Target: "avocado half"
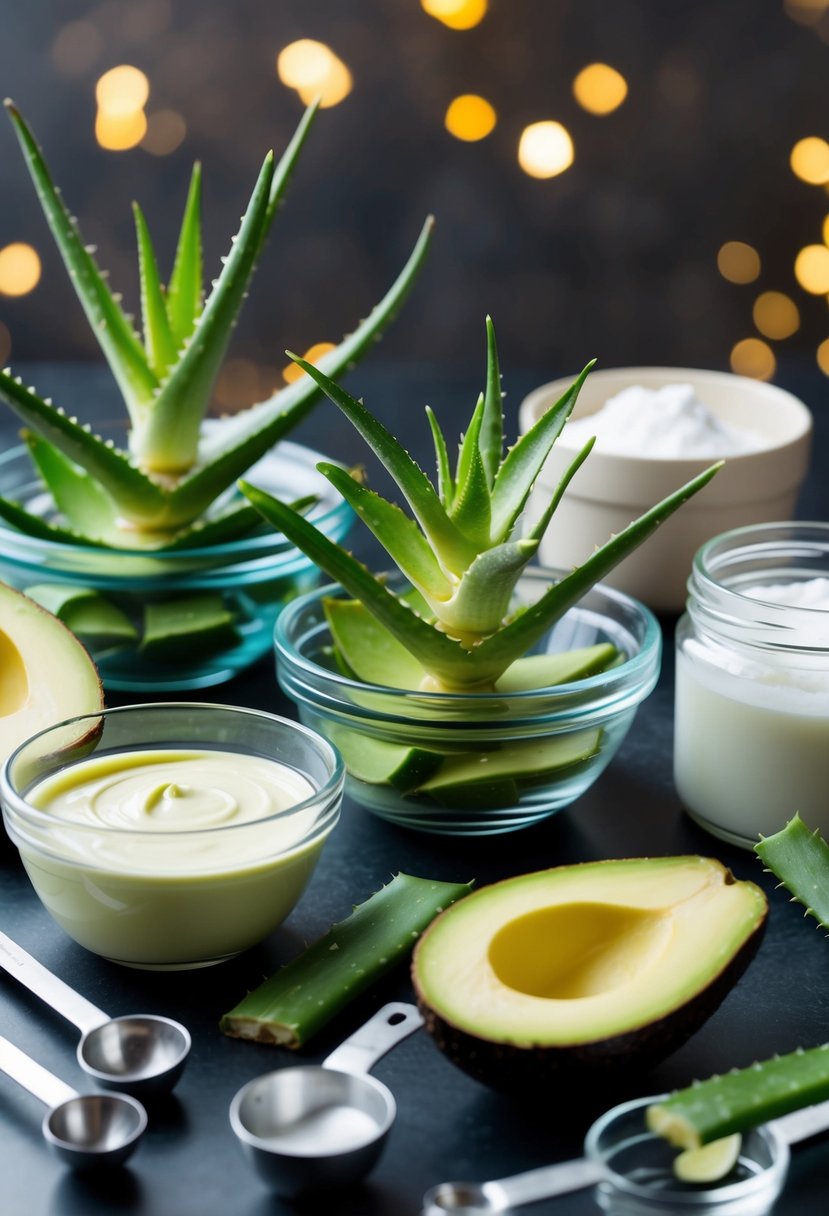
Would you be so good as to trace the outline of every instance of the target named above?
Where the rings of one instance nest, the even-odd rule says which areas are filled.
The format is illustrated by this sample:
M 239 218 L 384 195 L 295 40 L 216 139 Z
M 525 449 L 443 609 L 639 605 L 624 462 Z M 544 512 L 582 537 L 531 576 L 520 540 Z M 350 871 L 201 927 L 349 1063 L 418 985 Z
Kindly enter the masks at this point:
M 473 893 L 438 917 L 420 939 L 412 962 L 413 983 L 429 1032 L 452 1061 L 479 1080 L 497 1087 L 514 1088 L 577 1068 L 627 1067 L 653 1062 L 677 1049 L 715 1010 L 747 966 L 759 946 L 767 914 L 766 896 L 754 883 L 738 880 L 718 861 L 697 856 L 602 861 L 561 867 L 504 880 Z

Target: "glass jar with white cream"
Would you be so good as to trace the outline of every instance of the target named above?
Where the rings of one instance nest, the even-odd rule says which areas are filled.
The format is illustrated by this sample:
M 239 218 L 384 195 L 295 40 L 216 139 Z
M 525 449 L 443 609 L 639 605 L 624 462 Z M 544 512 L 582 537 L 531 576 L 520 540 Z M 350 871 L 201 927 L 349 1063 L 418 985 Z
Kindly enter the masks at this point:
M 713 538 L 696 553 L 689 582 L 686 613 L 677 625 L 674 778 L 680 796 L 691 817 L 715 835 L 744 847 L 753 847 L 759 836 L 774 833 L 797 811 L 810 826 L 829 834 L 829 523 L 778 523 L 736 529 Z

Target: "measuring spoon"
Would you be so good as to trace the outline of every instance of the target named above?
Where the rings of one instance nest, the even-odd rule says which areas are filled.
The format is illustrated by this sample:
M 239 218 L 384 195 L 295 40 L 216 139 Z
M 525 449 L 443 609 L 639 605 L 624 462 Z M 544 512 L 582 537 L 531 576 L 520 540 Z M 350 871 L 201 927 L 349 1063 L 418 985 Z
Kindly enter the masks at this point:
M 61 1159 L 75 1169 L 89 1169 L 120 1164 L 129 1157 L 147 1126 L 147 1115 L 142 1105 L 132 1097 L 119 1093 L 81 1095 L 6 1039 L 0 1036 L 0 1069 L 42 1102 L 49 1108 L 42 1124 L 42 1133 L 47 1142 Z
M 396 1114 L 396 1103 L 389 1089 L 367 1073 L 389 1049 L 423 1025 L 423 1018 L 414 1005 L 394 1001 L 385 1006 L 323 1061 L 322 1065 L 289 1067 L 258 1077 L 246 1085 L 234 1096 L 230 1108 L 230 1125 L 260 1176 L 281 1196 L 295 1197 L 310 1191 L 347 1185 L 359 1179 L 377 1162 Z
M 76 1054 L 80 1066 L 102 1086 L 149 1097 L 173 1089 L 181 1074 L 192 1043 L 188 1030 L 176 1021 L 157 1015 L 133 1015 L 111 1018 L 54 975 L 4 933 L 0 933 L 0 966 L 83 1032 Z

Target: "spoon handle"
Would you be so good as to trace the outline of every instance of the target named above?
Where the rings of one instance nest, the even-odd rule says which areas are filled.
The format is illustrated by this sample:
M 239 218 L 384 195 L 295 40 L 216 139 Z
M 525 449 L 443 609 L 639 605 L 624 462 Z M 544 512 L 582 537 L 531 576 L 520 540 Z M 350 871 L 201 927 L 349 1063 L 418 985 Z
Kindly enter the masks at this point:
M 606 1170 L 600 1163 L 584 1158 L 578 1158 L 552 1165 L 542 1167 L 509 1177 L 483 1184 L 483 1189 L 488 1198 L 497 1199 L 507 1208 L 533 1203 L 546 1198 L 588 1188 L 606 1177 Z
M 416 1006 L 403 1002 L 391 1002 L 384 1006 L 323 1061 L 323 1066 L 355 1074 L 368 1073 L 376 1062 L 391 1048 L 423 1025 L 423 1018 Z
M 84 1033 L 110 1020 L 108 1016 L 53 974 L 4 933 L 0 932 L 0 966 Z
M 0 1035 L 0 1069 L 51 1109 L 70 1099 L 77 1097 L 77 1092 L 42 1066 L 5 1038 Z

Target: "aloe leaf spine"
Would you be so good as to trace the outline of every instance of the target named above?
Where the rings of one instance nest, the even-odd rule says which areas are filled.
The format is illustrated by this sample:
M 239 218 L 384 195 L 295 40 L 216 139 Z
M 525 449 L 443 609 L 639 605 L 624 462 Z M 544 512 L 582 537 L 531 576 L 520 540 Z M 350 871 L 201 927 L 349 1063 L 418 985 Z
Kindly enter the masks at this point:
M 829 929 L 829 847 L 818 830 L 810 830 L 797 812 L 780 832 L 761 839 L 754 849 L 769 871 L 775 875 L 790 893 L 793 900 L 804 907 L 806 916 L 812 916 L 822 928 Z

